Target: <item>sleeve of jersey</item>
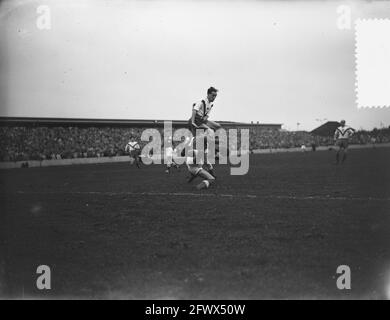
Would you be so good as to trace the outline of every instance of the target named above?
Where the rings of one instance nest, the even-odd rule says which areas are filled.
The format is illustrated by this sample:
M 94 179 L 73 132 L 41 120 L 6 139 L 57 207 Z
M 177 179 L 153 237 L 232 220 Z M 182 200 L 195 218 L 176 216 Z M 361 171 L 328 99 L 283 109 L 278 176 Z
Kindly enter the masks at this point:
M 199 111 L 200 110 L 202 106 L 202 102 L 198 102 L 194 104 L 193 109 L 194 110 Z

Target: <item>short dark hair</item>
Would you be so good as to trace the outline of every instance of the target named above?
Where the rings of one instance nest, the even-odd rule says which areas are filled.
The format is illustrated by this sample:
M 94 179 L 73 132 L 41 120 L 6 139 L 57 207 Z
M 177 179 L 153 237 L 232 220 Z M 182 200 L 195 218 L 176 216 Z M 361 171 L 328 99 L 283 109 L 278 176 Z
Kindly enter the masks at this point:
M 210 87 L 209 89 L 208 87 L 207 94 L 210 94 L 214 92 L 218 92 L 218 90 L 216 88 L 212 87 Z

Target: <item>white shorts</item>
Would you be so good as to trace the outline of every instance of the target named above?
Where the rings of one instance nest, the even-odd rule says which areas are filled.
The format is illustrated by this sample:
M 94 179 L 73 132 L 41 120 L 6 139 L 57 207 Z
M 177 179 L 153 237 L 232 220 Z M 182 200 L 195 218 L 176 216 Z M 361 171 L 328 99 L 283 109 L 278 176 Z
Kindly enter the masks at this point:
M 187 165 L 188 169 L 188 170 L 191 174 L 195 175 L 199 174 L 199 173 L 202 169 L 202 167 L 196 166 Z

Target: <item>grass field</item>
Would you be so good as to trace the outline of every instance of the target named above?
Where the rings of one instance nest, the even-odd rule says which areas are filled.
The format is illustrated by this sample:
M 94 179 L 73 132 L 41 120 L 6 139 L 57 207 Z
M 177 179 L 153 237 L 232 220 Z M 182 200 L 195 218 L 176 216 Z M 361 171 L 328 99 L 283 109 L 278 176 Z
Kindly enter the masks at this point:
M 166 175 L 163 166 L 148 166 L 139 170 L 127 163 L 5 170 L 0 171 L 1 184 L 0 189 L 1 206 L 0 223 L 0 293 L 3 297 L 22 298 L 173 298 L 177 299 L 222 298 L 374 298 L 385 298 L 390 285 L 390 148 L 352 150 L 346 164 L 335 166 L 333 152 L 269 154 L 251 156 L 249 173 L 244 176 L 229 176 L 227 166 L 217 167 L 218 182 L 208 190 L 201 192 L 185 182 L 186 170 Z M 52 273 L 52 290 L 38 291 L 35 285 L 37 277 L 36 270 L 39 265 L 49 265 Z M 352 273 L 352 290 L 338 290 L 336 286 L 336 270 L 339 265 L 349 265 Z

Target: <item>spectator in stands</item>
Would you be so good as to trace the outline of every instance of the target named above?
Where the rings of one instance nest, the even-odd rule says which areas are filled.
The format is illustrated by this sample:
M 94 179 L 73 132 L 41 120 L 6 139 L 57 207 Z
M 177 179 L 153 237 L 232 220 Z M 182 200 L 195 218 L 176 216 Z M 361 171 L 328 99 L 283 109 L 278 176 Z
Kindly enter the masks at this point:
M 16 127 L 0 127 L 0 161 L 16 161 L 77 158 L 84 157 L 109 157 L 117 155 L 124 155 L 123 147 L 128 142 L 126 137 L 133 136 L 139 142 L 143 128 L 80 127 Z M 314 137 L 306 132 L 293 132 L 263 129 L 250 127 L 250 150 L 300 147 L 304 145 L 329 146 L 333 144 L 332 137 Z M 371 131 L 359 131 L 351 138 L 351 144 L 371 144 L 374 140 L 376 144 L 390 142 L 390 127 Z M 234 127 L 225 126 L 226 130 Z

